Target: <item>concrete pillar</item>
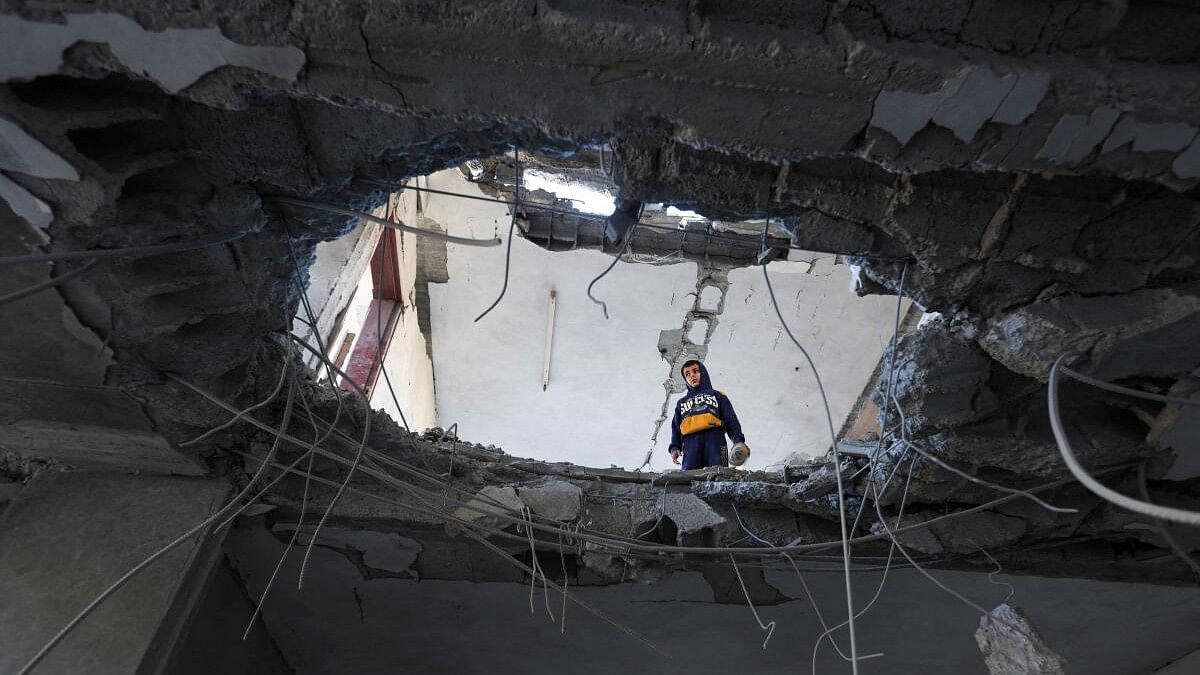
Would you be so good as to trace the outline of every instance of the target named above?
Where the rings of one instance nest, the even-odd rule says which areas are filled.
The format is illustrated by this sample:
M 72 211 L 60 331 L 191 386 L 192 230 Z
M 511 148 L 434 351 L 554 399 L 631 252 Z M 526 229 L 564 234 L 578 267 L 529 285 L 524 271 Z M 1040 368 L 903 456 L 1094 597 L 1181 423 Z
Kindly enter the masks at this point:
M 217 510 L 230 495 L 227 482 L 180 476 L 145 476 L 92 472 L 46 472 L 34 478 L 0 516 L 0 663 L 0 673 L 15 673 L 45 642 L 102 591 L 140 561 Z M 204 531 L 161 558 L 121 588 L 72 631 L 34 668 L 33 673 L 90 673 L 98 675 L 161 672 L 188 621 L 220 554 L 220 539 Z

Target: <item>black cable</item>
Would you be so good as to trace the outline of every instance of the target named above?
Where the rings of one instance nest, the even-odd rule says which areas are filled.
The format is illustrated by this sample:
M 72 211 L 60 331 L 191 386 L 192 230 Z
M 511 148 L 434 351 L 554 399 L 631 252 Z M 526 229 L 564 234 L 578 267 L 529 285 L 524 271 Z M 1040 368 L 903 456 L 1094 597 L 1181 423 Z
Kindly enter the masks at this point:
M 280 219 L 283 225 L 294 270 L 294 281 L 300 296 L 302 307 L 308 317 L 307 322 L 302 319 L 311 329 L 311 333 L 323 355 L 329 353 L 320 334 L 316 318 L 307 295 L 307 290 L 301 282 L 301 270 L 294 246 L 293 238 L 286 219 Z M 334 419 L 334 425 L 339 420 L 345 406 L 342 392 L 327 361 L 323 361 L 321 365 L 324 367 L 328 380 L 338 402 L 337 408 Z
M 521 177 L 519 159 L 519 148 L 514 147 L 515 187 L 514 194 L 516 199 L 513 203 L 512 215 L 509 229 L 506 249 L 504 277 L 501 292 L 494 302 L 478 316 L 473 321 L 478 322 L 498 305 L 506 293 L 509 279 L 512 242 L 517 218 L 518 204 L 520 193 Z
M 591 281 L 587 288 L 587 295 L 594 303 L 599 304 L 602 308 L 605 320 L 609 318 L 607 310 L 607 306 L 605 302 L 597 299 L 592 293 L 593 286 L 605 276 L 614 268 L 631 244 L 635 233 L 640 224 L 641 216 L 644 207 L 639 209 L 638 215 L 634 222 L 627 233 L 621 246 L 614 256 L 612 261 L 607 268 Z
M 71 278 L 83 273 L 95 265 L 98 261 L 93 259 L 88 261 L 79 267 L 38 283 L 0 297 L 0 306 L 19 300 L 60 284 Z
M 81 251 L 65 251 L 0 257 L 0 266 L 53 261 L 84 260 L 93 260 L 124 257 L 144 256 L 187 251 L 227 243 L 245 236 L 250 232 L 239 232 L 192 242 L 107 249 L 97 249 Z

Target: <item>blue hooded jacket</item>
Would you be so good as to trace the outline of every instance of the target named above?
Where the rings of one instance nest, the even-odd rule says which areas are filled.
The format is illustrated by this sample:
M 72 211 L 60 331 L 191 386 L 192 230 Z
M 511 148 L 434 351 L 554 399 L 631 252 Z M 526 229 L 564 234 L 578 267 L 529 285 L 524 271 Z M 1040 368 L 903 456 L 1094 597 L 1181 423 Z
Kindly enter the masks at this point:
M 726 447 L 725 434 L 736 443 L 745 442 L 740 423 L 728 398 L 722 393 L 712 388 L 707 370 L 700 362 L 700 381 L 697 387 L 688 386 L 688 391 L 676 404 L 672 424 L 672 434 L 669 450 L 682 449 L 682 468 L 685 470 L 724 465 L 723 453 Z

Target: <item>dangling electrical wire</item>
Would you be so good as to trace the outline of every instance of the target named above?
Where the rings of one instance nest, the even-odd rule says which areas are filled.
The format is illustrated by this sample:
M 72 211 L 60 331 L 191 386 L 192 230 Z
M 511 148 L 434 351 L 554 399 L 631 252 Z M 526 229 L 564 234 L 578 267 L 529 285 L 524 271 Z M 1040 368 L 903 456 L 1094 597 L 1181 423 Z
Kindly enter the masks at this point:
M 1059 369 L 1070 377 L 1091 386 L 1112 392 L 1164 403 L 1187 406 L 1200 406 L 1200 401 L 1186 398 L 1162 395 L 1152 393 L 1117 385 L 1082 374 L 1064 365 L 1060 365 Z
M 1190 525 L 1200 525 L 1200 513 L 1181 509 L 1153 504 L 1137 500 L 1124 495 L 1100 483 L 1085 470 L 1075 456 L 1060 417 L 1059 396 L 1059 379 L 1061 364 L 1068 354 L 1063 354 L 1057 358 L 1050 369 L 1047 401 L 1051 427 L 1063 460 L 1072 474 L 1089 490 L 1106 501 L 1131 511 L 1159 519 Z
M 323 340 L 306 290 L 301 281 L 302 274 L 291 231 L 285 218 L 282 222 L 294 273 L 293 277 L 302 308 L 308 319 L 299 319 L 310 328 L 310 332 L 319 349 L 324 354 L 328 354 L 328 349 Z M 322 364 L 325 368 L 325 372 L 338 403 L 337 410 L 334 417 L 333 425 L 336 426 L 344 409 L 344 398 L 341 390 L 337 385 L 327 360 Z M 322 438 L 317 444 L 325 440 Z
M 225 422 L 189 440 L 179 443 L 179 447 L 186 447 L 197 443 L 220 431 L 232 426 L 241 420 L 245 415 L 269 405 L 278 395 L 291 372 L 290 362 L 293 354 L 293 346 L 289 343 L 284 362 L 281 367 L 279 379 L 275 387 L 269 395 L 261 401 L 245 408 Z
M 635 232 L 640 224 L 641 214 L 641 209 L 639 209 L 638 217 L 629 229 L 621 246 L 614 256 L 612 261 L 607 268 L 590 282 L 587 288 L 587 295 L 594 303 L 599 304 L 602 308 L 605 319 L 608 320 L 607 306 L 605 302 L 598 299 L 592 294 L 592 288 L 614 268 L 632 242 Z
M 333 368 L 345 381 L 349 382 L 361 398 L 364 408 L 364 423 L 363 436 L 352 463 L 344 480 L 330 501 L 317 524 L 308 543 L 301 565 L 297 587 L 302 588 L 307 566 L 320 531 L 339 500 L 356 471 L 366 449 L 366 444 L 369 437 L 372 417 L 369 401 L 360 386 L 337 369 Z M 311 352 L 324 359 L 325 355 L 319 352 L 306 342 L 293 335 L 288 335 L 292 340 Z
M 521 180 L 521 174 L 519 156 L 519 148 L 514 147 L 514 157 L 515 179 L 514 200 L 512 208 L 512 213 L 506 246 L 505 263 L 503 283 L 500 293 L 493 303 L 478 316 L 473 321 L 478 322 L 494 309 L 498 305 L 505 295 L 509 281 L 511 252 L 518 212 L 518 206 L 520 198 Z
M 399 506 L 413 512 L 437 517 L 460 526 L 464 534 L 497 554 L 507 563 L 529 574 L 533 574 L 533 569 L 475 531 L 479 525 L 437 510 L 435 502 L 422 500 L 418 495 L 409 492 L 419 500 L 427 504 L 429 508 L 423 508 L 410 503 L 397 501 L 350 486 L 348 491 L 395 506 Z M 602 612 L 574 594 L 568 594 L 567 598 L 586 611 L 619 630 L 662 656 L 669 658 L 656 644 Z M 516 541 L 525 542 L 525 538 L 495 529 L 493 533 Z M 312 475 L 312 481 L 329 486 L 338 486 L 338 482 Z M 292 467 L 285 467 L 277 463 L 271 465 L 287 472 L 299 474 L 299 470 Z M 549 588 L 556 592 L 566 592 L 554 582 L 548 582 Z M 412 486 L 400 484 L 401 489 L 410 490 Z M 246 455 L 242 451 L 234 450 L 235 453 Z
M 733 567 L 734 573 L 754 617 L 760 628 L 766 632 L 766 636 L 762 644 L 762 650 L 765 650 L 774 632 L 777 625 L 775 621 L 771 621 L 767 624 L 763 623 L 751 599 L 750 595 L 741 575 L 736 560 L 731 553 L 729 559 Z
M 1158 522 L 1156 528 L 1161 536 L 1176 555 L 1196 573 L 1200 576 L 1200 565 L 1187 550 L 1183 548 L 1170 531 L 1163 523 Z M 1146 475 L 1146 461 L 1138 465 L 1137 475 L 1138 479 L 1140 496 L 1146 503 L 1152 503 L 1149 493 Z
M 889 551 L 879 583 L 874 594 L 868 603 L 855 615 L 856 619 L 861 617 L 872 608 L 881 595 L 893 566 L 895 547 L 894 542 Z M 816 675 L 816 664 L 820 646 L 822 641 L 827 638 L 844 660 L 848 660 L 843 653 L 832 636 L 833 632 L 848 624 L 848 620 L 827 629 L 815 641 L 812 654 L 812 673 Z M 896 521 L 896 528 L 900 527 L 906 505 L 913 474 L 918 458 L 913 456 L 910 462 L 905 482 L 905 486 L 900 501 Z M 877 505 L 880 498 L 879 486 L 873 483 L 868 486 L 874 495 L 873 500 Z M 904 454 L 897 463 L 897 469 L 908 455 Z M 884 655 L 879 654 L 859 657 L 861 659 Z
M 846 514 L 845 497 L 837 440 L 827 397 L 818 372 L 809 354 L 795 337 L 783 316 L 772 288 L 768 271 L 768 264 L 762 266 L 764 279 L 774 308 L 781 325 L 789 337 L 805 358 L 813 374 L 823 401 L 831 440 L 831 450 L 834 461 L 838 495 L 838 506 L 842 543 L 843 571 L 848 616 L 847 620 L 850 638 L 851 663 L 853 675 L 858 675 L 858 658 L 850 564 L 851 556 Z
M 65 251 L 7 256 L 0 256 L 0 266 L 53 261 L 84 260 L 95 260 L 113 258 L 138 257 L 188 251 L 231 242 L 246 236 L 250 232 L 239 232 L 201 239 L 197 241 L 110 249 L 96 249 L 80 251 Z
M 900 440 L 905 446 L 940 467 L 973 483 L 999 491 L 1024 497 L 1046 510 L 1057 513 L 1078 513 L 1078 509 L 1054 506 L 1035 496 L 1026 491 L 1008 487 L 989 482 L 972 475 L 940 459 L 931 453 L 925 451 L 918 445 L 910 441 Z
M 306 471 L 303 492 L 300 502 L 300 509 L 295 528 L 291 537 L 284 549 L 271 575 L 268 580 L 251 616 L 248 620 L 242 636 L 243 642 L 247 639 L 256 619 L 260 614 L 268 596 L 290 552 L 296 543 L 306 514 L 308 498 L 312 476 L 312 468 L 315 454 L 311 449 L 299 458 L 308 457 L 308 465 Z M 305 409 L 313 430 L 314 445 L 321 437 L 314 416 L 302 392 L 300 398 L 302 404 Z M 281 477 L 287 475 L 286 471 L 281 473 Z
M 93 259 L 86 262 L 80 266 L 46 280 L 12 292 L 0 297 L 0 306 L 28 297 L 47 289 L 58 286 L 66 281 L 79 275 L 92 268 L 98 261 Z
M 995 570 L 987 574 L 989 583 L 999 586 L 1007 587 L 1008 593 L 1005 598 L 1000 604 L 1007 604 L 1016 593 L 1016 588 L 1012 583 L 997 581 L 995 576 L 1004 572 L 1002 565 L 987 551 L 970 537 L 966 537 L 967 541 L 973 545 L 984 556 L 995 566 Z

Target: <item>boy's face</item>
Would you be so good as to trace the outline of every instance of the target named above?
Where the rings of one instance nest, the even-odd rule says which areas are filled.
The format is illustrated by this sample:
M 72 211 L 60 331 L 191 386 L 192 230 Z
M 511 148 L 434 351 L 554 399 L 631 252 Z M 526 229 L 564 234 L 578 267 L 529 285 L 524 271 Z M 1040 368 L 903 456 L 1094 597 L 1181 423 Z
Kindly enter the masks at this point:
M 696 364 L 687 365 L 683 370 L 683 376 L 689 386 L 694 388 L 699 385 L 701 377 L 700 367 Z

